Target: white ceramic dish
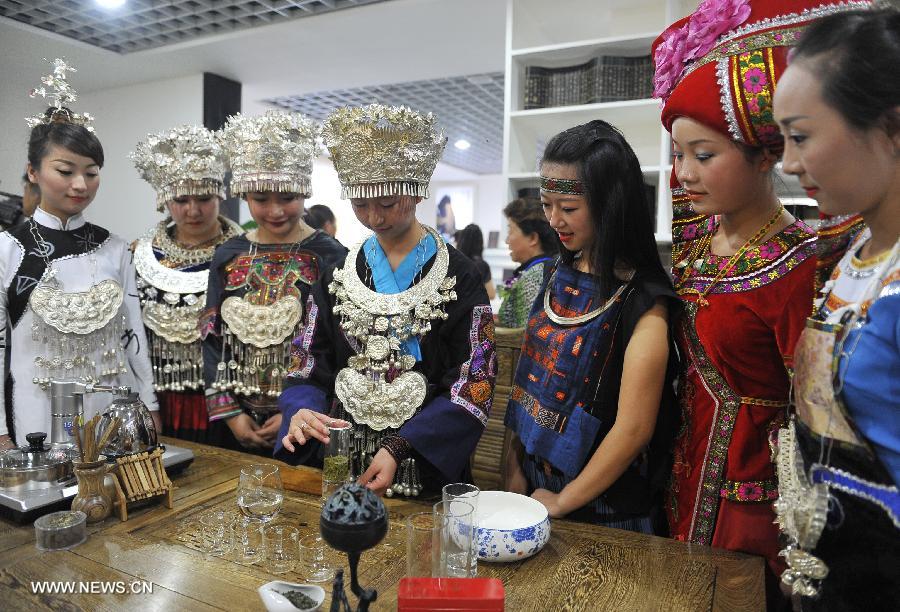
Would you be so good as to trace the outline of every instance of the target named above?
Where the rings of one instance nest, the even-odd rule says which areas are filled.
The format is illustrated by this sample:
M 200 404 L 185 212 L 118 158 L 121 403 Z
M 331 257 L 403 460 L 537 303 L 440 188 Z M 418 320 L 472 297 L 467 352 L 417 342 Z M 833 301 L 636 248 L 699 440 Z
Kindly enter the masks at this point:
M 325 592 L 322 587 L 315 585 L 291 583 L 282 581 L 272 581 L 259 587 L 258 592 L 268 612 L 312 612 L 319 610 L 325 598 Z M 278 592 L 299 590 L 317 603 L 311 608 L 297 608 L 285 597 Z
M 548 512 L 543 504 L 527 496 L 501 491 L 483 491 L 479 494 L 476 518 L 476 545 L 479 560 L 491 562 L 506 562 L 526 559 L 541 550 L 550 538 L 550 524 Z

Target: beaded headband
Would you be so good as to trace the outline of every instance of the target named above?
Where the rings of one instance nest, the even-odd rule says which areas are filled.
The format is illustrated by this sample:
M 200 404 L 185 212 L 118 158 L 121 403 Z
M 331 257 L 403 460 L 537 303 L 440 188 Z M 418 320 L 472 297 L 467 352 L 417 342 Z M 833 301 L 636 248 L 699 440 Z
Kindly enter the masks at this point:
M 571 195 L 576 195 L 581 196 L 585 194 L 584 184 L 581 181 L 573 179 L 565 179 L 548 177 L 540 175 L 540 189 L 543 191 Z

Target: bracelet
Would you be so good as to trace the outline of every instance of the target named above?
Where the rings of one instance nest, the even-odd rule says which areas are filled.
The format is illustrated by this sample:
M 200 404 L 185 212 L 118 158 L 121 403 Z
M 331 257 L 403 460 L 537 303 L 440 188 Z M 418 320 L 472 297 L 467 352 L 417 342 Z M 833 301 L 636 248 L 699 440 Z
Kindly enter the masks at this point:
M 381 439 L 380 447 L 386 449 L 399 465 L 412 454 L 412 447 L 406 439 L 396 433 L 391 435 L 385 436 Z

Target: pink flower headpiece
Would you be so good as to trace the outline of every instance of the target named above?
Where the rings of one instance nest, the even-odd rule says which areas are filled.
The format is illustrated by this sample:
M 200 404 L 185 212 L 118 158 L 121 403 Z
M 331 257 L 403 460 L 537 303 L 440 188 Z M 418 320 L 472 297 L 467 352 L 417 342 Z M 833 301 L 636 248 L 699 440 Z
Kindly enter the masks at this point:
M 744 23 L 751 13 L 750 0 L 704 0 L 693 14 L 679 26 L 663 34 L 661 43 L 657 46 L 654 57 L 655 67 L 653 96 L 665 100 L 670 94 L 680 79 L 685 67 L 691 62 L 701 58 L 714 48 L 718 37 Z

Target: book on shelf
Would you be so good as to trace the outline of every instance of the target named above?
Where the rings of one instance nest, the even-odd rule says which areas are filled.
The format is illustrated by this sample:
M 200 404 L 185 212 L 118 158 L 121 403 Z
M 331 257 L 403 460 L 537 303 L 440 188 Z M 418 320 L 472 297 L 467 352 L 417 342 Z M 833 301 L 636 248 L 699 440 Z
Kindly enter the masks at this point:
M 523 104 L 525 110 L 540 108 L 642 99 L 649 97 L 652 91 L 653 68 L 651 56 L 634 57 L 599 56 L 577 65 L 552 68 L 528 65 L 525 69 Z

